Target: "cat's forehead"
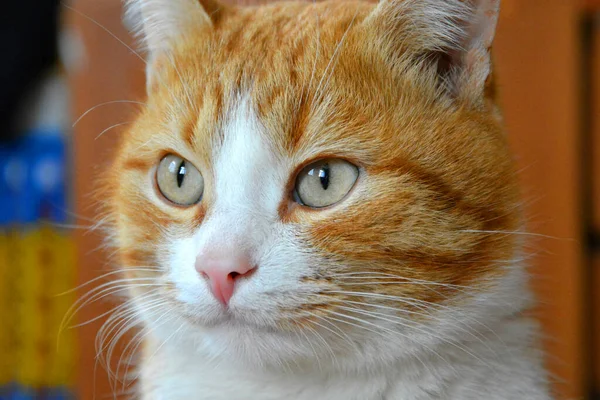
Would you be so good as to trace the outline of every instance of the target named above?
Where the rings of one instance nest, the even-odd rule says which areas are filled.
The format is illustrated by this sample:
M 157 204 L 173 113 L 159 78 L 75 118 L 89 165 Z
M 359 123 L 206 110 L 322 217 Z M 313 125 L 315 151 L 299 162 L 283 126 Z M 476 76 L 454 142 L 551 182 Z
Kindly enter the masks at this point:
M 263 209 L 276 210 L 281 197 L 279 191 L 285 177 L 285 163 L 276 147 L 276 143 L 269 139 L 250 102 L 249 96 L 245 95 L 236 98 L 235 104 L 228 110 L 223 129 L 222 140 L 212 150 L 215 192 L 219 193 L 219 207 L 224 208 L 229 212 L 239 208 L 239 204 L 246 204 L 255 203 Z
M 249 9 L 238 9 L 216 20 L 215 24 L 182 39 L 172 51 L 159 57 L 154 89 L 149 93 L 149 106 L 128 138 L 125 155 L 145 160 L 145 166 L 150 167 L 161 153 L 172 151 L 193 162 L 206 173 L 214 171 L 224 143 L 232 134 L 228 126 L 240 111 L 241 100 L 259 128 L 261 144 L 285 163 L 284 174 L 293 174 L 294 168 L 319 157 L 343 157 L 375 174 L 400 169 L 399 165 L 427 163 L 427 168 L 446 172 L 447 166 L 465 158 L 475 143 L 484 150 L 503 145 L 497 141 L 499 129 L 495 121 L 486 114 L 474 114 L 468 110 L 449 106 L 431 82 L 416 73 L 401 75 L 382 54 L 382 46 L 365 26 L 374 6 L 368 3 L 330 2 L 325 3 L 289 3 Z M 469 169 L 461 163 L 451 173 L 469 174 Z M 150 150 L 140 155 L 140 147 Z
M 368 56 L 359 34 L 361 22 L 371 9 L 371 5 L 362 2 L 353 7 L 335 3 L 320 6 L 302 3 L 288 7 L 276 6 L 258 10 L 235 13 L 205 34 L 180 45 L 170 59 L 162 60 L 163 76 L 149 100 L 161 111 L 150 116 L 168 122 L 167 134 L 176 133 L 190 149 L 212 158 L 227 134 L 225 127 L 239 110 L 242 98 L 246 108 L 250 109 L 276 152 L 300 159 L 310 158 L 316 151 L 350 157 L 361 151 L 361 143 L 350 139 L 363 134 L 365 141 L 373 141 L 381 132 L 377 133 L 378 118 L 391 104 L 390 97 L 383 92 L 384 88 L 397 94 L 406 92 L 390 79 L 388 69 L 361 64 Z

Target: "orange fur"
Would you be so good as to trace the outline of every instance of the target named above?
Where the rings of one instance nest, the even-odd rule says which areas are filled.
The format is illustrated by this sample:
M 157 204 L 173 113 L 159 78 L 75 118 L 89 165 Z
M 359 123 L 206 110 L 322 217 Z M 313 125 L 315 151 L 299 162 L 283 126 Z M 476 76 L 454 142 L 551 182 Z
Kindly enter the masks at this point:
M 439 43 L 424 43 L 425 38 L 412 32 L 412 24 L 388 20 L 377 12 L 377 5 L 365 2 L 332 0 L 320 3 L 288 2 L 256 7 L 211 6 L 212 25 L 200 25 L 177 41 L 170 55 L 159 54 L 152 60 L 155 75 L 149 88 L 148 103 L 131 129 L 125 134 L 109 176 L 106 195 L 116 229 L 121 263 L 128 277 L 140 276 L 133 266 L 156 264 L 166 233 L 181 238 L 198 228 L 214 203 L 212 149 L 223 143 L 222 128 L 226 114 L 239 95 L 248 93 L 267 134 L 279 153 L 296 164 L 289 172 L 288 191 L 282 194 L 279 216 L 284 223 L 296 225 L 298 234 L 312 249 L 346 265 L 344 271 L 326 271 L 304 278 L 343 289 L 349 281 L 331 276 L 326 272 L 375 272 L 407 277 L 406 285 L 395 280 L 375 286 L 352 286 L 352 290 L 404 297 L 442 305 L 460 301 L 460 287 L 484 288 L 488 279 L 505 273 L 504 267 L 514 256 L 516 248 L 514 236 L 492 233 L 518 231 L 520 220 L 515 174 L 498 112 L 492 80 L 488 78 L 484 95 L 473 86 L 458 94 L 447 91 L 437 78 L 438 65 L 434 62 Z M 296 205 L 291 197 L 295 175 L 309 160 L 330 155 L 350 160 L 361 168 L 359 201 L 343 207 L 317 211 Z M 197 166 L 205 176 L 205 195 L 199 206 L 184 208 L 154 201 L 158 189 L 151 186 L 153 170 L 165 153 L 177 153 Z M 280 321 L 282 326 L 312 324 L 315 320 L 303 312 L 335 309 L 340 299 L 357 300 L 350 295 L 323 293 L 317 298 L 308 299 L 304 309 L 288 310 L 290 319 Z M 417 284 L 414 280 L 440 283 L 436 290 Z M 390 305 L 383 297 L 379 302 Z

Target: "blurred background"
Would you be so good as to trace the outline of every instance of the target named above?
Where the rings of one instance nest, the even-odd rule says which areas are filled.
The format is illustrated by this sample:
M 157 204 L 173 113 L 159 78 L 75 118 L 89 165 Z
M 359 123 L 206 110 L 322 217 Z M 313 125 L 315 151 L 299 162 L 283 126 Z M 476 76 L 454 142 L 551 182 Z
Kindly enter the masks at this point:
M 95 340 L 107 312 L 118 303 L 100 295 L 90 300 L 62 330 L 61 321 L 77 307 L 76 300 L 106 281 L 101 280 L 73 289 L 110 271 L 101 235 L 92 228 L 100 217 L 92 196 L 97 178 L 109 163 L 118 135 L 131 123 L 137 104 L 144 96 L 144 64 L 128 46 L 136 46 L 122 23 L 121 0 L 75 0 L 61 5 L 58 0 L 25 0 L 4 3 L 0 20 L 0 146 L 0 399 L 88 399 L 112 397 L 115 387 L 96 357 Z M 541 303 L 535 312 L 544 326 L 544 344 L 558 399 L 600 399 L 600 0 L 502 0 L 501 20 L 494 49 L 498 82 L 510 140 L 517 157 L 532 240 L 528 244 L 534 286 Z M 118 385 L 117 392 L 127 392 L 127 386 Z

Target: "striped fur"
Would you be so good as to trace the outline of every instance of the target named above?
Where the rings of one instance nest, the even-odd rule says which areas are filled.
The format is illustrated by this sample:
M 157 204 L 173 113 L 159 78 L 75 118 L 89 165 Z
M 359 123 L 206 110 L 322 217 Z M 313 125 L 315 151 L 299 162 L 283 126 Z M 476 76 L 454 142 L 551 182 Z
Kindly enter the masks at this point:
M 159 286 L 131 286 L 130 294 L 143 326 L 147 328 L 141 367 L 140 399 L 550 399 L 536 339 L 536 324 L 521 314 L 531 305 L 522 258 L 522 219 L 515 173 L 492 88 L 490 51 L 498 10 L 497 0 L 386 0 L 379 4 L 358 1 L 290 2 L 243 8 L 189 0 L 131 0 L 151 55 L 148 99 L 135 124 L 124 136 L 105 188 L 124 277 L 149 279 Z M 292 193 L 296 174 L 311 161 L 329 157 L 343 158 L 359 166 L 361 176 L 345 200 L 324 210 L 308 209 L 295 202 Z M 258 267 L 252 276 L 239 282 L 226 314 L 194 267 L 197 256 L 213 248 L 244 248 Z M 157 164 L 169 152 L 191 161 L 204 175 L 205 193 L 200 204 L 185 208 L 171 205 L 161 197 L 153 178 Z M 151 311 L 143 299 L 154 294 L 164 301 Z M 139 272 L 139 266 L 151 267 L 152 271 Z

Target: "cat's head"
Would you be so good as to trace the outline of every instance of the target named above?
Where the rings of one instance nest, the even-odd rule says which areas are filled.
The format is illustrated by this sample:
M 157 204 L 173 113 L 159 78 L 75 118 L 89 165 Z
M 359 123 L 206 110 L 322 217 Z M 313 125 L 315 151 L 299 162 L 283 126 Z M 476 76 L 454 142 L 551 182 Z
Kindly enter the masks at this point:
M 496 297 L 511 274 L 517 248 L 511 232 L 519 228 L 518 199 L 513 170 L 495 99 L 490 70 L 490 49 L 498 13 L 498 0 L 385 0 L 378 4 L 357 1 L 289 2 L 256 7 L 229 7 L 210 0 L 130 0 L 130 9 L 148 51 L 148 100 L 135 124 L 125 135 L 110 173 L 109 200 L 121 266 L 132 283 L 131 293 L 148 326 L 161 338 L 195 344 L 195 351 L 264 362 L 325 360 L 335 357 L 380 357 L 419 349 L 480 328 L 478 319 L 504 308 Z

